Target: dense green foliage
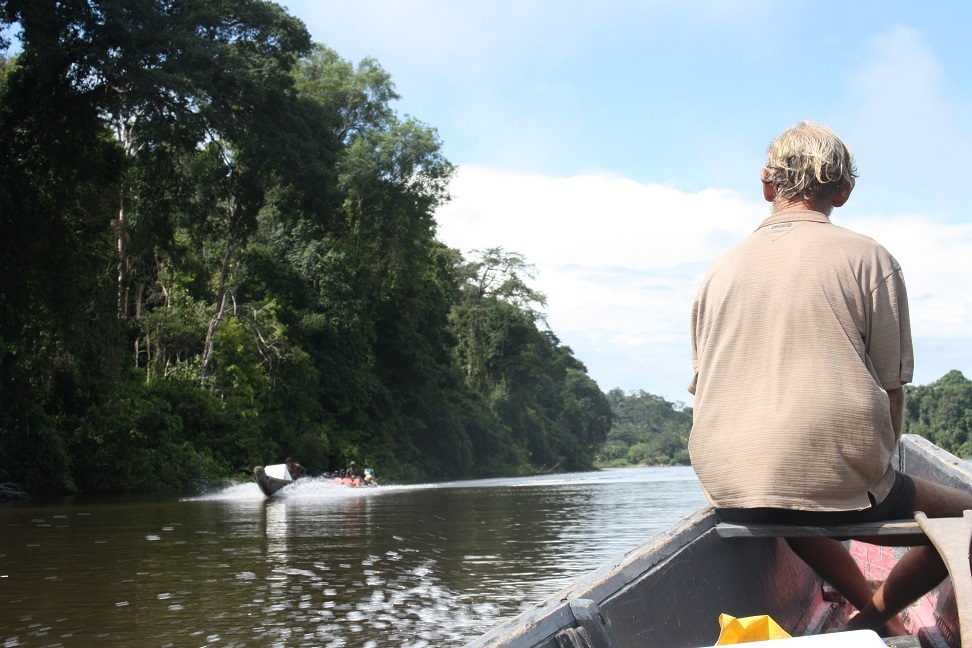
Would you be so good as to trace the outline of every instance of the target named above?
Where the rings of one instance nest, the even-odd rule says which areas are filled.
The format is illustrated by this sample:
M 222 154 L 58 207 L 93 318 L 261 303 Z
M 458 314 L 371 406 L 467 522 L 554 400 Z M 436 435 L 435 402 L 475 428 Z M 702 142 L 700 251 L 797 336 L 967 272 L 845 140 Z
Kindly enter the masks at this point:
M 538 309 L 544 299 L 526 285 L 530 268 L 519 255 L 491 249 L 468 261 L 435 239 L 434 209 L 447 200 L 453 166 L 442 156 L 436 130 L 391 109 L 396 96 L 390 77 L 373 59 L 353 65 L 310 39 L 303 25 L 275 4 L 259 0 L 80 0 L 76 2 L 0 0 L 0 28 L 16 29 L 22 51 L 0 66 L 0 309 L 0 468 L 33 492 L 181 489 L 291 454 L 315 472 L 338 468 L 353 458 L 392 478 L 479 476 L 545 469 L 589 468 L 611 422 L 609 404 L 578 360 L 547 328 Z
M 689 465 L 687 446 L 692 424 L 692 410 L 680 403 L 671 403 L 660 397 L 641 391 L 626 393 L 619 389 L 613 389 L 607 394 L 614 417 L 614 421 L 607 438 L 599 453 L 599 463 L 609 466 L 642 465 Z
M 905 389 L 906 395 L 905 432 L 923 436 L 937 445 L 960 457 L 967 458 L 972 457 L 972 382 L 956 369 L 936 381 L 924 386 L 907 385 Z
M 598 463 L 609 466 L 689 464 L 687 445 L 692 423 L 692 409 L 641 391 L 629 393 L 616 389 L 607 393 L 615 419 L 606 440 L 599 452 Z M 972 457 L 972 381 L 965 378 L 961 372 L 953 370 L 935 382 L 925 386 L 906 385 L 904 432 L 919 435 L 960 457 Z

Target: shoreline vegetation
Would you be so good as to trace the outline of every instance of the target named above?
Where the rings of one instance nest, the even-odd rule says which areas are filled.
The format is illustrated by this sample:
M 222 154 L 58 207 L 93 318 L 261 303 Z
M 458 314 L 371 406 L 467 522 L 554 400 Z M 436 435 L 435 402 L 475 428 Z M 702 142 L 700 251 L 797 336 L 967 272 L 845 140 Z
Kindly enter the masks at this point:
M 445 202 L 455 168 L 443 155 L 437 130 L 393 108 L 398 96 L 390 76 L 373 58 L 353 63 L 311 39 L 303 23 L 277 4 L 258 0 L 199 0 L 190 4 L 153 2 L 9 3 L 0 1 L 0 52 L 17 40 L 18 52 L 0 62 L 0 274 L 0 469 L 5 470 L 3 496 L 85 493 L 188 492 L 239 478 L 243 469 L 293 456 L 313 474 L 337 470 L 353 459 L 391 481 L 473 478 L 646 463 L 683 463 L 692 410 L 642 392 L 601 391 L 582 363 L 546 324 L 544 295 L 531 287 L 536 269 L 521 255 L 500 247 L 466 252 L 448 248 L 436 238 L 435 208 Z M 969 403 L 945 403 L 936 392 L 908 411 L 916 431 L 948 449 L 971 455 Z M 941 379 L 946 393 L 961 374 Z
M 626 392 L 616 389 L 608 392 L 614 418 L 611 429 L 597 456 L 596 465 L 602 467 L 690 465 L 687 447 L 692 420 L 692 408 L 680 402 L 673 403 L 642 391 Z M 956 369 L 928 385 L 905 385 L 904 433 L 917 434 L 959 457 L 972 458 L 972 382 Z

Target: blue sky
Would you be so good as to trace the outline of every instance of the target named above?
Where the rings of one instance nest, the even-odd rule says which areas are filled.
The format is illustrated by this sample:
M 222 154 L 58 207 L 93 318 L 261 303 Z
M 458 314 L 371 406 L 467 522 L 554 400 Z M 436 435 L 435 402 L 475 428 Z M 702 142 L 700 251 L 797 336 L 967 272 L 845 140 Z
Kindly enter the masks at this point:
M 911 299 L 916 355 L 916 384 L 927 384 L 954 368 L 972 377 L 972 224 L 968 208 L 968 158 L 972 143 L 972 47 L 967 28 L 972 22 L 972 2 L 860 2 L 732 0 L 472 1 L 458 0 L 292 0 L 281 3 L 306 23 L 313 37 L 353 62 L 372 56 L 391 74 L 401 97 L 396 108 L 438 129 L 447 158 L 459 166 L 451 202 L 437 213 L 440 239 L 464 252 L 496 246 L 523 253 L 539 269 L 535 287 L 547 293 L 549 325 L 585 364 L 602 389 L 642 390 L 690 404 L 689 312 L 696 287 L 710 262 L 753 230 L 769 211 L 760 194 L 758 176 L 767 143 L 783 130 L 805 118 L 831 125 L 855 152 L 861 177 L 848 205 L 833 214 L 834 222 L 872 236 L 885 245 L 903 266 Z

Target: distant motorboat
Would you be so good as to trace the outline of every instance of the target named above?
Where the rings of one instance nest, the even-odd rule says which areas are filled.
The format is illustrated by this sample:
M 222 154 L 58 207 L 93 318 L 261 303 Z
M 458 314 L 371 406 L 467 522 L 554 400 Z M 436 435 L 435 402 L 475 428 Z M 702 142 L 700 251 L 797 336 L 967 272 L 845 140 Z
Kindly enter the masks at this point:
M 343 486 L 352 487 L 378 487 L 378 482 L 374 475 L 373 468 L 364 468 L 364 477 L 345 477 L 340 475 L 332 477 L 333 482 Z

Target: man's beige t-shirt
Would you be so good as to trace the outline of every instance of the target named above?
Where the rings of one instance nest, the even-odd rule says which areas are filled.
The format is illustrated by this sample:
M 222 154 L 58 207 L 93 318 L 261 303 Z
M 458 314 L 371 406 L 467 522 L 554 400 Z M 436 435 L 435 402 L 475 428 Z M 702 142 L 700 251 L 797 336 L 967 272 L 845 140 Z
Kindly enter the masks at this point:
M 695 376 L 688 390 L 695 394 L 694 419 L 689 448 L 693 465 L 709 500 L 719 508 L 768 507 L 820 511 L 860 510 L 884 499 L 895 479 L 889 462 L 897 439 L 892 427 L 887 390 L 897 389 L 912 379 L 913 355 L 906 290 L 900 266 L 884 248 L 871 239 L 832 224 L 825 215 L 811 211 L 784 211 L 769 217 L 759 229 L 713 264 L 699 289 L 692 313 L 692 336 Z

